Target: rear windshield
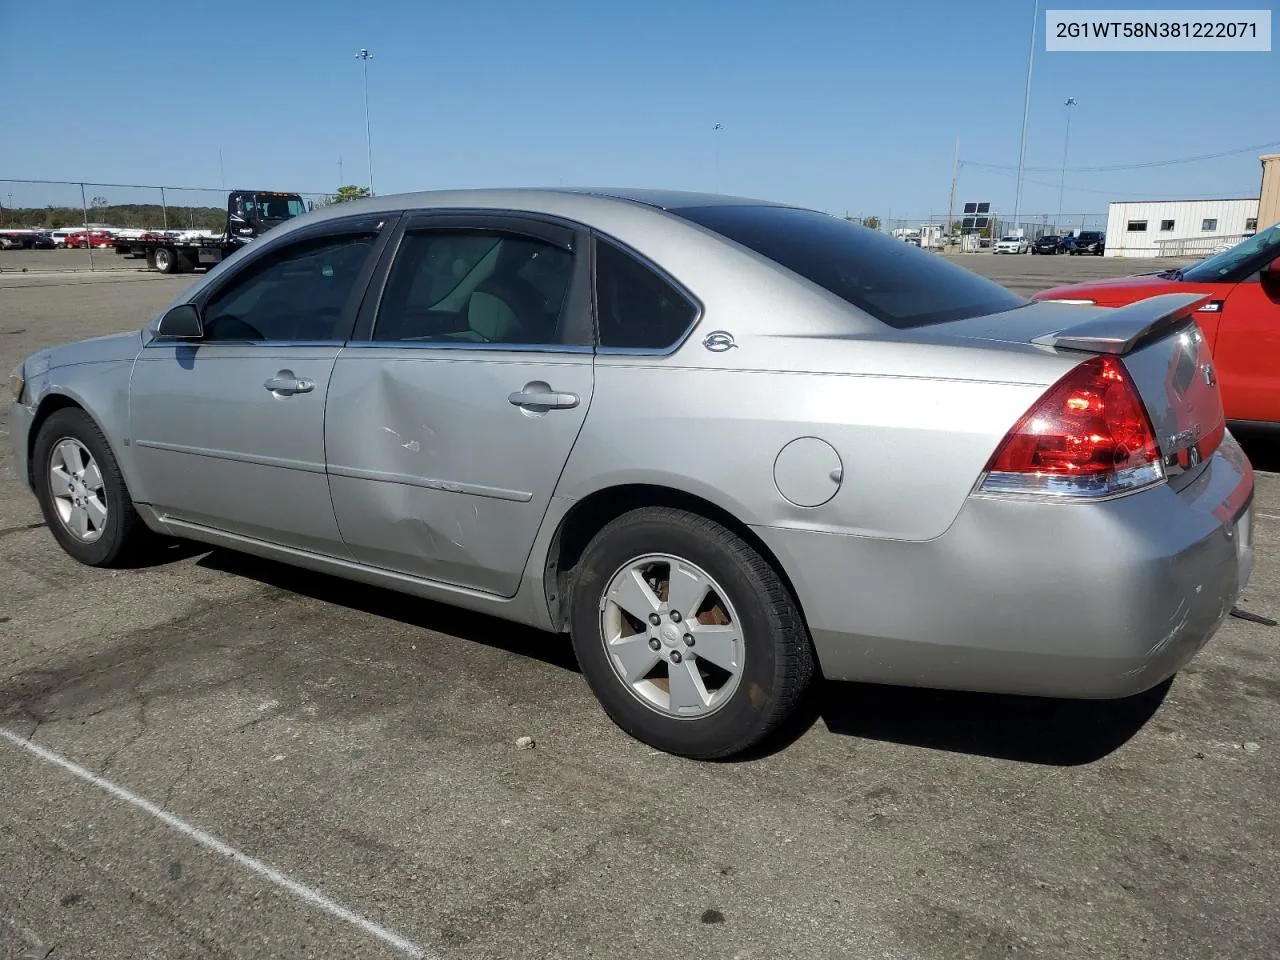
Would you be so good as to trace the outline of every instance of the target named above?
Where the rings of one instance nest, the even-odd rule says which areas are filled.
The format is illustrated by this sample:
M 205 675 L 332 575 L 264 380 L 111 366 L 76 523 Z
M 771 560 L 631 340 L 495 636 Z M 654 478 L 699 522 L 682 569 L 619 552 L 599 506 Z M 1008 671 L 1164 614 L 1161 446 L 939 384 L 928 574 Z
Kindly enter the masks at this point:
M 794 208 L 747 205 L 720 205 L 673 209 L 670 213 L 720 234 L 772 260 L 890 326 L 901 329 L 948 322 L 1017 308 L 1030 302 L 995 283 L 951 263 L 942 256 L 896 240 L 872 230 L 814 211 Z

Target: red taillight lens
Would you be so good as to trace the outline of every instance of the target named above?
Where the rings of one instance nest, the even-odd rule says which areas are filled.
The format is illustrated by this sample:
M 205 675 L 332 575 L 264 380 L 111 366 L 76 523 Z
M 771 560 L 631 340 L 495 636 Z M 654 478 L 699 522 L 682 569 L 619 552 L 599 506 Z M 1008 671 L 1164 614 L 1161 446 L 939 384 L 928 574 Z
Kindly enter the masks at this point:
M 1132 490 L 1165 479 L 1156 437 L 1139 395 L 1123 364 L 1112 356 L 1096 356 L 1078 366 L 1061 379 L 1014 426 L 990 460 L 981 489 L 990 492 L 1096 497 Z

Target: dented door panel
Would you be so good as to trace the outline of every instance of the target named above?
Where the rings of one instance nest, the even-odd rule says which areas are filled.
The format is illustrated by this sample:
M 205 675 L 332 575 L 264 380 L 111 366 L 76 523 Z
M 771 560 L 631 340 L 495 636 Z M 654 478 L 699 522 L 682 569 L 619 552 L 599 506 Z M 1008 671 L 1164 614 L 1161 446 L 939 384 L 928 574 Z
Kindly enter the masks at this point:
M 325 430 L 330 489 L 342 537 L 357 560 L 382 568 L 512 597 L 550 499 L 586 415 L 592 393 L 592 356 L 588 350 L 548 353 L 485 349 L 351 344 L 337 360 L 330 387 Z M 512 394 L 543 391 L 575 395 L 577 404 L 555 408 L 513 404 Z

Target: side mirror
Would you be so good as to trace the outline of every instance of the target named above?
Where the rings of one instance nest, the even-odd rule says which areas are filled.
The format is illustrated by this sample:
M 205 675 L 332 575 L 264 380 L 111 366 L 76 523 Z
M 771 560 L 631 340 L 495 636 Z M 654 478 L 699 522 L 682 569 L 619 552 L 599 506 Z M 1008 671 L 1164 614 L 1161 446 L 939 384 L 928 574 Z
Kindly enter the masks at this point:
M 1260 274 L 1260 280 L 1264 283 L 1273 286 L 1280 287 L 1280 256 L 1272 261 L 1261 269 Z
M 176 305 L 162 316 L 156 329 L 156 336 L 166 338 L 190 340 L 200 340 L 203 336 L 203 327 L 198 308 L 193 304 Z

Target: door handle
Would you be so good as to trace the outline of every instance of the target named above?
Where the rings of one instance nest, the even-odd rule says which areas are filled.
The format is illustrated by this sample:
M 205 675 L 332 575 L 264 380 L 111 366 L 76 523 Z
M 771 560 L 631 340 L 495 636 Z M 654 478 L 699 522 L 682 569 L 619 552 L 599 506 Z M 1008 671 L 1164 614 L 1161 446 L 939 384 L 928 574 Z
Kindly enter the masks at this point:
M 275 394 L 289 396 L 294 394 L 312 392 L 316 384 L 311 380 L 282 375 L 278 375 L 264 382 L 264 387 L 269 391 Z
M 508 398 L 509 403 L 522 408 L 567 409 L 576 407 L 581 400 L 577 394 L 548 391 L 529 391 L 527 387 L 524 391 L 511 393 Z

